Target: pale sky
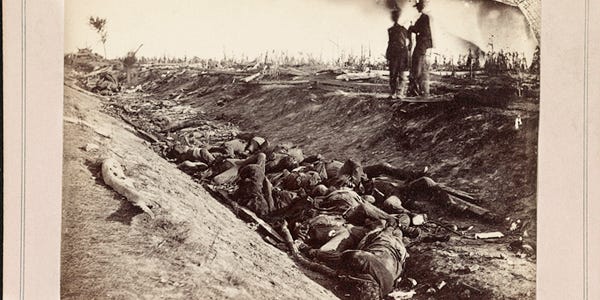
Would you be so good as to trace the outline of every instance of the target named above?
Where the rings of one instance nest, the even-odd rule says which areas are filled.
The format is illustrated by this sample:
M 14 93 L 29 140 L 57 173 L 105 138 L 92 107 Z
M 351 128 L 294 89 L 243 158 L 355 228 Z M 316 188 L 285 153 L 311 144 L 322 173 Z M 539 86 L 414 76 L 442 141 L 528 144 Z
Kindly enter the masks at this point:
M 339 49 L 359 55 L 362 44 L 367 49 L 370 45 L 373 55 L 384 55 L 388 35 L 386 30 L 391 24 L 388 11 L 376 0 L 231 0 L 224 1 L 210 0 L 173 0 L 169 1 L 151 0 L 65 0 L 65 52 L 73 52 L 88 45 L 102 55 L 102 46 L 98 41 L 98 35 L 88 26 L 88 17 L 97 16 L 107 19 L 108 40 L 106 45 L 108 58 L 121 57 L 143 43 L 139 56 L 177 56 L 222 58 L 224 50 L 228 55 L 255 57 L 268 50 L 311 53 L 316 56 L 322 55 L 326 59 L 335 54 Z M 526 24 L 522 16 L 506 9 L 481 12 L 481 0 L 431 0 L 431 14 L 446 32 L 468 39 L 481 47 L 486 47 L 489 34 L 495 34 L 497 49 L 510 46 L 519 51 L 532 52 L 535 45 L 527 31 Z M 401 23 L 407 26 L 419 16 L 411 5 L 404 7 Z M 441 48 L 453 48 L 442 37 L 437 44 Z M 506 21 L 512 23 L 507 31 Z

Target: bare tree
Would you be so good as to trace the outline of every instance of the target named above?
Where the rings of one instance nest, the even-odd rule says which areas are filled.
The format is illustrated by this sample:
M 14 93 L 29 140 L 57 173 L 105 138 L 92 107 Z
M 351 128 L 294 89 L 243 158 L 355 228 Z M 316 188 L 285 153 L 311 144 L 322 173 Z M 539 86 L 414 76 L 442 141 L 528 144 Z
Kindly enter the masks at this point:
M 106 19 L 105 19 L 98 17 L 90 17 L 89 20 L 89 24 L 100 36 L 100 41 L 102 42 L 104 51 L 104 58 L 107 58 L 106 51 L 107 32 L 106 29 Z
M 127 83 L 131 85 L 131 71 L 132 69 L 135 65 L 137 61 L 136 55 L 137 53 L 143 45 L 142 43 L 135 51 L 129 51 L 126 56 L 123 60 L 123 65 L 126 71 L 127 79 Z

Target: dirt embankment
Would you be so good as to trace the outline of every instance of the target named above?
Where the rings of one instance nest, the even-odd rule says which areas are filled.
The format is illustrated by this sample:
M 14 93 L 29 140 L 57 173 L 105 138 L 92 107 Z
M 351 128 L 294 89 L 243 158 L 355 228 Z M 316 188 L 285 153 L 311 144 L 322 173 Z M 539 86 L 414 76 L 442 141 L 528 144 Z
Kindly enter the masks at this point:
M 289 143 L 301 147 L 306 154 L 320 153 L 328 158 L 342 160 L 354 158 L 364 163 L 388 162 L 400 167 L 421 169 L 427 166 L 431 177 L 437 181 L 474 194 L 481 206 L 489 208 L 506 220 L 496 224 L 483 223 L 473 218 L 455 215 L 441 208 L 414 208 L 419 212 L 425 212 L 433 219 L 465 228 L 473 226 L 470 232 L 503 231 L 508 237 L 490 242 L 453 237 L 448 242 L 420 243 L 410 247 L 405 276 L 418 280 L 416 299 L 447 299 L 457 297 L 483 299 L 531 299 L 535 297 L 535 256 L 523 256 L 510 251 L 509 243 L 521 239 L 535 246 L 535 203 L 538 103 L 535 96 L 515 97 L 510 90 L 501 100 L 476 95 L 490 95 L 490 91 L 482 88 L 493 83 L 511 85 L 510 78 L 482 78 L 475 82 L 438 78 L 434 90 L 455 101 L 440 103 L 403 103 L 386 99 L 375 93 L 364 93 L 357 89 L 316 87 L 312 84 L 235 84 L 231 75 L 189 74 L 183 71 L 177 73 L 151 72 L 156 80 L 144 81 L 143 92 L 123 93 L 104 101 L 104 109 L 113 115 L 123 117 L 139 128 L 156 135 L 160 140 L 169 141 L 183 137 L 193 145 L 194 139 L 218 141 L 239 130 L 256 132 L 277 143 Z M 274 272 L 270 278 L 276 280 L 287 265 L 272 262 L 259 255 L 263 249 L 246 248 L 248 265 L 240 265 L 238 269 L 265 268 Z M 170 210 L 169 214 L 179 215 L 181 220 L 207 214 L 212 218 L 211 210 L 201 212 L 189 203 Z M 167 124 L 192 119 L 206 122 L 200 125 L 182 130 L 172 135 L 163 130 Z M 197 233 L 210 236 L 222 228 L 211 223 L 198 223 Z M 306 294 L 294 295 L 300 298 L 312 298 L 314 283 L 307 285 L 302 281 L 297 284 Z M 222 288 L 229 286 L 228 282 L 215 280 L 214 284 L 221 288 L 210 295 L 230 295 Z M 169 182 L 160 186 L 151 186 L 157 195 L 173 189 Z M 197 189 L 198 185 L 189 185 L 179 190 L 186 198 Z M 173 246 L 184 257 L 194 256 L 193 250 Z M 197 243 L 210 248 L 214 239 L 203 237 Z M 435 294 L 427 294 L 426 289 L 442 284 L 446 285 Z M 222 261 L 224 269 L 231 268 L 231 259 Z M 176 223 L 172 227 L 176 232 L 187 223 Z M 165 254 L 163 260 L 170 261 L 176 256 Z M 225 246 L 214 253 L 229 253 Z M 294 271 L 293 276 L 304 276 L 300 272 Z M 475 95 L 461 92 L 476 90 Z M 148 173 L 156 170 L 152 164 Z M 242 238 L 232 234 L 232 240 Z M 516 229 L 508 230 L 513 223 Z
M 525 229 L 535 242 L 535 222 L 537 161 L 538 99 L 516 97 L 507 93 L 505 102 L 474 103 L 467 100 L 454 103 L 401 103 L 370 94 L 316 89 L 305 86 L 273 86 L 230 87 L 207 96 L 183 101 L 184 105 L 203 112 L 205 117 L 213 117 L 236 124 L 243 130 L 257 132 L 278 143 L 289 143 L 299 146 L 307 153 L 320 153 L 329 158 L 343 160 L 353 157 L 365 164 L 387 162 L 397 166 L 421 170 L 427 165 L 431 177 L 437 181 L 471 193 L 476 196 L 480 204 L 513 221 L 520 220 L 522 233 Z M 438 89 L 452 90 L 449 82 L 437 82 Z M 454 92 L 462 91 L 466 87 L 459 85 L 453 88 Z M 514 126 L 517 118 L 521 121 L 518 129 Z M 479 79 L 483 86 L 489 79 Z M 449 93 L 448 97 L 459 97 Z
M 435 180 L 475 195 L 478 204 L 491 210 L 500 216 L 500 223 L 492 224 L 464 216 L 458 216 L 439 208 L 421 210 L 432 218 L 464 228 L 472 226 L 471 232 L 501 231 L 508 237 L 496 242 L 473 241 L 454 236 L 447 243 L 420 244 L 410 248 L 405 276 L 417 279 L 420 290 L 415 299 L 449 299 L 458 296 L 479 299 L 531 299 L 535 297 L 535 257 L 521 257 L 510 251 L 509 243 L 520 239 L 535 246 L 536 236 L 536 200 L 538 104 L 536 99 L 512 97 L 503 103 L 476 103 L 468 102 L 417 104 L 394 102 L 378 96 L 348 91 L 327 91 L 306 87 L 276 86 L 235 87 L 198 99 L 191 99 L 183 103 L 212 116 L 237 124 L 241 129 L 259 133 L 276 142 L 297 145 L 309 154 L 319 153 L 328 158 L 342 160 L 353 157 L 364 164 L 386 162 L 397 166 L 419 170 L 428 165 L 430 176 Z M 435 295 L 424 293 L 428 286 L 435 286 L 443 281 L 449 285 Z M 511 225 L 516 226 L 514 231 L 509 230 Z M 519 121 L 518 130 L 514 123 Z
M 199 184 L 157 155 L 140 139 L 134 135 L 130 126 L 100 112 L 101 100 L 66 86 L 65 93 L 64 167 L 61 297 L 65 299 L 322 299 L 336 298 L 331 292 L 310 279 L 296 267 L 286 254 L 263 242 L 260 236 L 204 191 Z M 102 158 L 114 157 L 121 163 L 140 191 L 154 203 L 155 219 L 151 219 L 104 184 L 99 174 Z

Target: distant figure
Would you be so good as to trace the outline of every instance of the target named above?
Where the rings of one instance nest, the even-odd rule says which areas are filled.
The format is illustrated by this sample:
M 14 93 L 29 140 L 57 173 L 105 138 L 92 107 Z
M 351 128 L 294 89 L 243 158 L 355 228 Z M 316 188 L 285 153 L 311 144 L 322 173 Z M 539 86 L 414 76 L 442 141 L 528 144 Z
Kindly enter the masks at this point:
M 540 47 L 538 46 L 536 46 L 535 51 L 533 55 L 532 62 L 529 68 L 529 72 L 536 74 L 539 74 L 540 70 Z
M 433 44 L 429 16 L 423 12 L 425 5 L 424 0 L 418 0 L 415 5 L 416 8 L 421 15 L 417 20 L 414 25 L 409 27 L 408 32 L 416 34 L 416 45 L 412 55 L 411 76 L 411 80 L 409 93 L 416 96 L 421 95 L 427 97 L 430 95 L 429 86 L 429 63 L 427 60 L 428 49 L 432 48 Z
M 410 37 L 406 28 L 398 24 L 398 20 L 401 12 L 399 9 L 391 11 L 391 18 L 393 22 L 393 26 L 388 29 L 388 44 L 386 52 L 386 57 L 388 64 L 390 75 L 389 79 L 390 89 L 390 98 L 395 99 L 405 97 L 407 85 L 407 79 L 404 73 L 408 68 L 408 61 L 410 49 Z M 398 81 L 400 81 L 400 91 L 398 96 Z
M 474 60 L 471 48 L 469 48 L 468 53 L 466 65 L 469 71 L 469 76 L 470 78 L 474 78 Z
M 506 71 L 508 68 L 507 63 L 507 59 L 505 54 L 503 50 L 501 49 L 498 55 L 498 60 L 499 70 L 502 72 Z

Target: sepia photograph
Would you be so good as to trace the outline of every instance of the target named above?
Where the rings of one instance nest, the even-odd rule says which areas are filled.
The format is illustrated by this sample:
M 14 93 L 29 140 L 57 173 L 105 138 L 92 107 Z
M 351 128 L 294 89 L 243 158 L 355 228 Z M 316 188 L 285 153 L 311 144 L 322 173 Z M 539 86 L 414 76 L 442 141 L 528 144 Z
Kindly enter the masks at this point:
M 540 108 L 541 32 L 541 0 L 240 0 L 220 1 L 64 0 L 64 78 L 60 268 L 60 299 L 536 299 L 538 231 L 538 136 Z

